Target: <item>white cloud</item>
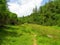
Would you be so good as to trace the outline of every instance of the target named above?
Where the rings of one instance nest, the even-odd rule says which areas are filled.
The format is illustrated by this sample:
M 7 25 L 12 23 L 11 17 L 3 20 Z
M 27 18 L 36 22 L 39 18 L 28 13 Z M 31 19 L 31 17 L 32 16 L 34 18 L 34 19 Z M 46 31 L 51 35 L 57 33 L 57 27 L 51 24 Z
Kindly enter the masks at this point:
M 26 16 L 31 14 L 33 10 L 33 7 L 34 9 L 36 5 L 39 9 L 39 5 L 40 7 L 41 3 L 43 0 L 16 0 L 18 1 L 14 1 L 12 4 L 12 2 L 8 2 L 9 7 L 8 5 L 8 7 L 10 11 L 17 14 L 18 16 L 19 17 Z

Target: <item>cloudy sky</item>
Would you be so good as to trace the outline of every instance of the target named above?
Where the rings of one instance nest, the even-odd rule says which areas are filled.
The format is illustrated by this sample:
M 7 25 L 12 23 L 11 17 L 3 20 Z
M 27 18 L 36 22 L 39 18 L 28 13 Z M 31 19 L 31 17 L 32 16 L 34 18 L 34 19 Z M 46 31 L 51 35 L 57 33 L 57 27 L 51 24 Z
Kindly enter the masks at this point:
M 18 17 L 26 16 L 31 14 L 33 11 L 33 7 L 34 9 L 37 5 L 37 9 L 38 8 L 43 4 L 48 1 L 46 0 L 10 0 L 8 3 L 8 7 L 11 12 L 16 13 Z

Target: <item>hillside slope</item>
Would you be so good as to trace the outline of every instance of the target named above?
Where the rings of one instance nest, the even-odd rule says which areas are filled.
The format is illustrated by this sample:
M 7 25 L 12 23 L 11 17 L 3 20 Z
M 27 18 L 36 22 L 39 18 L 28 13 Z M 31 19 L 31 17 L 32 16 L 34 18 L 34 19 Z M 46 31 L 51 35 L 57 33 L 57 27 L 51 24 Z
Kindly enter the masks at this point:
M 52 26 L 53 27 L 47 26 L 43 26 L 35 24 L 21 24 L 23 25 L 12 26 L 8 26 L 8 27 L 4 29 L 0 29 L 1 30 L 0 33 L 0 43 L 1 41 L 0 45 L 60 45 L 60 27 L 56 27 Z

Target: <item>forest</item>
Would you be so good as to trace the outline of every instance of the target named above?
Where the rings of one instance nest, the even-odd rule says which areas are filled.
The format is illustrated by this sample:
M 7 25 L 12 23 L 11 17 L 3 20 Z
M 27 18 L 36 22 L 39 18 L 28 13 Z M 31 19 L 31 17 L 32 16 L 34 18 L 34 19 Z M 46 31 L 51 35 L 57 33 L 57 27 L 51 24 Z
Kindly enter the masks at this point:
M 34 10 L 33 8 L 33 13 L 30 15 L 29 16 L 17 17 L 17 14 L 10 12 L 8 8 L 7 0 L 0 0 L 0 45 L 60 45 L 60 0 L 52 0 L 54 1 L 51 0 L 47 3 L 43 5 L 39 8 L 39 9 L 38 11 L 37 6 Z

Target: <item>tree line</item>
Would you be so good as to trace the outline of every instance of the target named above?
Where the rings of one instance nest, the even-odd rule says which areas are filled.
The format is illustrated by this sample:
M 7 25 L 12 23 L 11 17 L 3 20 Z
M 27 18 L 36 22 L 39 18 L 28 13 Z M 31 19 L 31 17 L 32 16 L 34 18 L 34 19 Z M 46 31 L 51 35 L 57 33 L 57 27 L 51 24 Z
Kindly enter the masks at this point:
M 8 24 L 16 24 L 17 22 L 17 15 L 13 13 L 11 13 L 7 7 L 8 5 L 7 4 L 7 0 L 0 0 L 0 26 L 2 26 Z
M 21 17 L 16 17 L 18 16 L 14 13 L 11 13 L 7 7 L 7 1 L 5 0 L 0 0 L 0 26 L 9 24 L 12 25 L 22 24 L 26 23 L 30 23 L 42 25 L 51 26 L 55 25 L 60 26 L 60 0 L 57 0 L 51 1 L 40 7 L 38 11 L 37 8 L 34 9 L 32 14 L 28 16 L 24 17 L 25 16 Z
M 20 21 L 20 23 L 30 23 L 42 25 L 50 26 L 54 26 L 55 25 L 60 26 L 60 0 L 53 0 L 55 1 L 50 1 L 44 5 L 40 7 L 38 11 L 37 12 L 37 8 L 35 8 L 35 9 L 31 15 L 26 17 L 23 17 L 19 19 Z

